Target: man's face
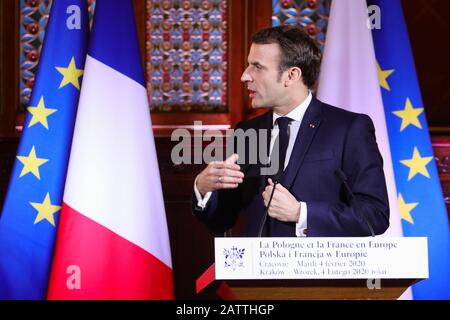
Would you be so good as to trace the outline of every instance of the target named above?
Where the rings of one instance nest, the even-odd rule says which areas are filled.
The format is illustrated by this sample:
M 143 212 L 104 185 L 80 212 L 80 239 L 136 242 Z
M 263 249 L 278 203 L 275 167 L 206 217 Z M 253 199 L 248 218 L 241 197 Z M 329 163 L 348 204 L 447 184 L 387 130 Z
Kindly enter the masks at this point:
M 241 81 L 245 83 L 249 91 L 249 96 L 252 100 L 252 105 L 254 108 L 267 107 L 278 107 L 286 97 L 282 97 L 286 95 L 285 87 L 283 83 L 283 76 L 279 80 L 279 74 L 278 67 L 280 60 L 280 49 L 278 44 L 252 44 L 250 50 L 248 57 L 248 66 L 241 76 Z

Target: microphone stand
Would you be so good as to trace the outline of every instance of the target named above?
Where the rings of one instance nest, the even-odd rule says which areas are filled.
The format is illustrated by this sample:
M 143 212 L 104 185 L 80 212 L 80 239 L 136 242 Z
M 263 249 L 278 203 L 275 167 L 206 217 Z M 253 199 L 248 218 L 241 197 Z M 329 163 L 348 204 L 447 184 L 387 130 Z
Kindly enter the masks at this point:
M 271 204 L 272 199 L 276 188 L 276 186 L 278 183 L 277 179 L 274 183 L 273 189 L 270 196 L 266 210 L 265 210 L 263 218 L 261 222 L 258 234 L 258 237 L 261 237 L 262 235 L 263 230 L 266 223 L 267 218 L 269 209 Z
M 347 182 L 347 178 L 344 172 L 339 168 L 335 171 L 338 176 L 343 184 L 347 192 L 350 196 L 350 198 L 354 201 L 357 211 L 362 218 L 364 220 L 368 227 L 372 237 L 375 237 L 375 233 L 371 224 L 367 216 L 365 210 L 364 212 L 363 207 L 359 206 L 359 204 L 353 192 Z

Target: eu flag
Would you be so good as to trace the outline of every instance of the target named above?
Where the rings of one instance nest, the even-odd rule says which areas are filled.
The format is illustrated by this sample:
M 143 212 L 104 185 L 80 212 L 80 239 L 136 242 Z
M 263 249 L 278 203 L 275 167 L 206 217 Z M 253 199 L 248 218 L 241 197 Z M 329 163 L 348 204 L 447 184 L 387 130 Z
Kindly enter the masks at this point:
M 370 0 L 370 4 L 377 6 L 379 17 L 373 18 L 381 18 L 381 29 L 373 29 L 374 44 L 378 65 L 378 70 L 393 162 L 398 196 L 398 200 L 404 236 L 428 236 L 429 262 L 429 279 L 424 280 L 413 286 L 413 295 L 415 299 L 450 299 L 450 237 L 448 219 L 433 153 L 427 124 L 406 27 L 402 11 L 400 0 Z
M 0 221 L 0 299 L 44 299 L 46 295 L 63 193 L 77 107 L 86 54 L 88 30 L 87 0 L 54 0 L 50 13 L 36 79 L 23 129 L 22 135 Z

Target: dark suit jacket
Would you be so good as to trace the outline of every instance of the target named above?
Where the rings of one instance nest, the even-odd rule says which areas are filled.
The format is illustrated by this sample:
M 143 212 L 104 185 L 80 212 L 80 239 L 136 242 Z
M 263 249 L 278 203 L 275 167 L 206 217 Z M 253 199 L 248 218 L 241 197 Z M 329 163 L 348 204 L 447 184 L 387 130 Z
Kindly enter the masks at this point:
M 376 234 L 384 233 L 389 225 L 389 205 L 383 169 L 383 161 L 378 149 L 375 137 L 375 130 L 371 120 L 367 115 L 354 113 L 325 104 L 314 97 L 303 118 L 289 162 L 280 180 L 281 184 L 288 189 L 295 198 L 307 204 L 307 236 L 366 236 L 371 234 L 360 213 L 365 212 Z M 265 210 L 262 193 L 267 183 L 267 177 L 260 175 L 261 164 L 246 164 L 240 166 L 245 175 L 243 183 L 236 189 L 214 191 L 204 211 L 197 207 L 195 195 L 193 197 L 193 213 L 214 232 L 223 232 L 234 226 L 241 211 L 245 213 L 245 225 L 244 236 L 257 236 Z M 295 236 L 295 223 L 288 223 L 269 218 L 263 236 Z M 258 117 L 238 124 L 236 128 L 249 129 L 272 129 L 272 112 L 268 112 Z M 348 183 L 355 196 L 354 200 L 349 196 L 336 173 L 339 167 L 348 178 Z

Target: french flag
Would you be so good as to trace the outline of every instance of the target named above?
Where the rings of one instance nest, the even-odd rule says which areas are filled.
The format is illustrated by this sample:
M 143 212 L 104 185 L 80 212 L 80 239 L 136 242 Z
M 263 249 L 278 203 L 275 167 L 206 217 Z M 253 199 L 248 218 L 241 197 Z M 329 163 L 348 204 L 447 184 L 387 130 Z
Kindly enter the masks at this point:
M 173 280 L 169 239 L 159 172 L 137 36 L 132 0 L 97 0 L 94 21 L 76 121 L 51 276 L 48 292 L 48 299 L 173 299 Z

